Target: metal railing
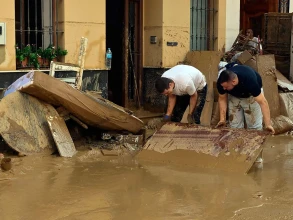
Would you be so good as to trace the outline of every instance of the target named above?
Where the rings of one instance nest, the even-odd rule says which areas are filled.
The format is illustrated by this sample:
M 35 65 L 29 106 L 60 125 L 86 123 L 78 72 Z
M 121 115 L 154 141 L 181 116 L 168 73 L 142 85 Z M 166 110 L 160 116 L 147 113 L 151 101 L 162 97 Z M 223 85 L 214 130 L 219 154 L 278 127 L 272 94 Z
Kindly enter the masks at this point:
M 218 12 L 216 8 L 216 2 L 219 0 L 191 0 L 191 44 L 190 46 L 191 50 L 214 50 L 214 42 L 217 38 L 215 29 L 216 25 L 215 26 L 216 20 L 216 13 Z
M 58 6 L 57 4 L 58 0 L 15 0 L 15 27 L 16 45 L 21 48 L 26 45 L 29 44 L 35 45 L 36 48 L 42 47 L 43 49 L 49 45 L 53 45 L 58 46 L 58 34 L 63 33 L 63 31 L 59 29 L 58 24 Z

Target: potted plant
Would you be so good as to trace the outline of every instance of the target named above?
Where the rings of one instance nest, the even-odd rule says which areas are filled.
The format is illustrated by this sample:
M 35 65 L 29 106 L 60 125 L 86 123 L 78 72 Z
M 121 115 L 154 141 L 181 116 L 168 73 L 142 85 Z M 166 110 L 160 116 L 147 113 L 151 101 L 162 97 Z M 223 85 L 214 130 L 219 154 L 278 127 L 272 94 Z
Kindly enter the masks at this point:
M 26 47 L 19 48 L 16 44 L 15 49 L 16 47 L 16 59 L 18 62 L 17 61 L 17 66 L 26 67 L 27 65 L 28 58 L 30 53 L 31 53 L 31 46 L 29 45 L 24 46 Z
M 46 62 L 46 59 L 45 50 L 41 47 L 40 46 L 37 50 L 37 54 L 39 55 L 38 59 L 39 59 L 40 66 L 44 67 L 48 66 L 48 62 Z
M 49 63 L 56 58 L 55 47 L 53 45 L 49 45 L 44 51 L 44 55 L 45 59 L 47 59 Z
M 37 52 L 31 52 L 29 56 L 29 65 L 32 65 L 34 68 L 39 69 L 40 67 L 39 59 L 38 58 L 40 57 Z
M 58 47 L 55 53 L 56 53 L 57 61 L 61 62 L 59 61 L 61 61 L 61 57 L 66 56 L 68 53 L 68 51 L 64 49 L 61 49 L 61 47 Z

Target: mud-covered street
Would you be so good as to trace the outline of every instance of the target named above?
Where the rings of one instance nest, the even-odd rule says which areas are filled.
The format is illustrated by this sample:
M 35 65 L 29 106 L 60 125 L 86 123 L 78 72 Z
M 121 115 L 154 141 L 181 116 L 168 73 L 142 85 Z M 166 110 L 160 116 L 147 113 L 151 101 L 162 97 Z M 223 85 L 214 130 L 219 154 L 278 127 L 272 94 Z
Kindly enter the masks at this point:
M 186 167 L 158 164 L 153 164 L 133 159 L 129 156 L 121 157 L 102 157 L 100 151 L 94 149 L 81 151 L 74 157 L 69 159 L 56 156 L 39 156 L 13 157 L 13 168 L 9 171 L 0 173 L 0 220 L 17 220 L 46 219 L 50 220 L 73 219 L 207 219 L 293 219 L 293 184 L 293 137 L 289 136 L 277 136 L 268 138 L 265 145 L 263 169 L 254 169 L 248 175 L 191 167 Z

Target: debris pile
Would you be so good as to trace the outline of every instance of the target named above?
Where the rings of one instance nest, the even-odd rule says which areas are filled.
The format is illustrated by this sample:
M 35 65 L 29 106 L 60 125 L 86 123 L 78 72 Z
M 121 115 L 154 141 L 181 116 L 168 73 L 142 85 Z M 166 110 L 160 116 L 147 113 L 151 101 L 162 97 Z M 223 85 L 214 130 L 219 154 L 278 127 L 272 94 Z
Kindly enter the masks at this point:
M 142 130 L 144 123 L 139 118 L 135 117 L 131 111 L 127 111 L 123 108 L 112 103 L 100 97 L 98 98 L 89 93 L 85 93 L 74 88 L 66 83 L 39 71 L 31 71 L 18 79 L 7 88 L 0 103 L 0 134 L 10 148 L 22 155 L 28 155 L 37 153 L 50 154 L 58 150 L 60 156 L 67 157 L 72 157 L 77 153 L 68 122 L 71 121 L 86 133 L 90 130 L 98 129 L 104 132 L 98 139 L 103 140 L 108 135 L 112 141 L 114 136 L 119 144 L 124 146 L 129 150 L 137 150 L 143 143 L 143 135 L 138 133 Z M 11 162 L 3 158 L 1 165 L 2 169 L 9 169 Z M 124 132 L 126 135 L 118 134 Z M 119 133 L 110 133 L 115 131 Z M 110 147 L 108 143 L 108 151 Z
M 225 53 L 222 59 L 227 62 L 235 62 L 240 55 L 245 51 L 249 52 L 250 55 L 254 57 L 257 55 L 262 53 L 262 47 L 261 43 L 259 39 L 254 37 L 253 39 L 249 39 L 247 36 L 242 34 L 242 29 L 236 38 L 230 50 L 226 52 Z

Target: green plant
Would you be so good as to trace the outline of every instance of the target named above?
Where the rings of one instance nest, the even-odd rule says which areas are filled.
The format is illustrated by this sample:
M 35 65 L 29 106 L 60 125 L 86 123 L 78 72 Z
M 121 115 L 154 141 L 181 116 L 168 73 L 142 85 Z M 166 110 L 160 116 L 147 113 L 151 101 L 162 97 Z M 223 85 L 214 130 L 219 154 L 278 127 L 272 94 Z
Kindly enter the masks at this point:
M 66 56 L 68 53 L 68 51 L 64 49 L 61 49 L 59 46 L 56 51 L 56 55 L 57 57 Z
M 50 44 L 47 48 L 42 51 L 42 56 L 43 54 L 42 58 L 47 59 L 50 61 L 56 58 L 57 56 L 55 51 L 55 47 L 51 45 Z
M 39 56 L 37 52 L 31 52 L 29 55 L 29 64 L 32 65 L 37 69 L 41 68 L 40 67 L 40 65 L 38 59 Z
M 21 62 L 25 60 L 25 58 L 26 58 L 30 55 L 31 51 L 31 46 L 29 45 L 24 46 L 26 47 L 19 48 L 17 44 L 15 47 L 16 51 L 16 59 L 20 61 Z

